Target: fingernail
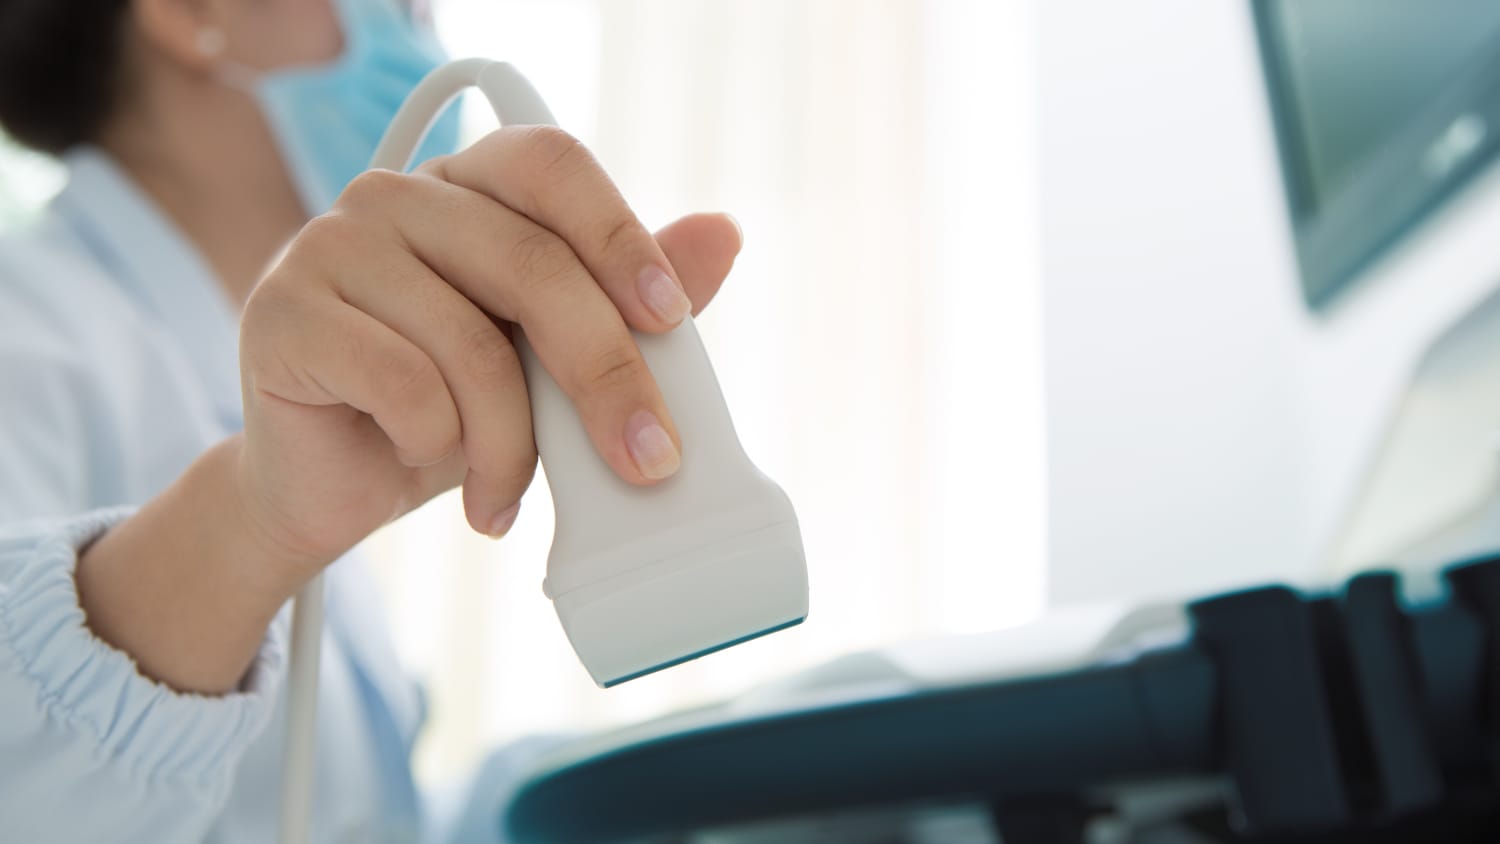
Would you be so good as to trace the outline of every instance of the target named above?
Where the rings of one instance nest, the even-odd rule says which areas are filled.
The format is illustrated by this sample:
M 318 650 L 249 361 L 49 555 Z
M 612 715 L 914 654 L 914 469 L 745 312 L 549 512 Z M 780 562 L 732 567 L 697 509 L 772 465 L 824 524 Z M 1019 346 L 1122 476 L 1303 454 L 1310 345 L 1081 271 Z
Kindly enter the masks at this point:
M 521 506 L 519 501 L 497 515 L 492 522 L 487 535 L 493 539 L 499 539 L 507 534 L 516 521 Z
M 625 432 L 627 447 L 638 468 L 647 479 L 660 480 L 671 476 L 677 472 L 680 466 L 680 456 L 670 436 L 654 415 L 644 410 L 634 414 L 627 423 Z
M 735 216 L 724 211 L 723 216 L 725 217 L 733 224 L 736 229 L 742 245 L 744 240 L 744 236 L 743 227 Z
M 638 284 L 641 297 L 651 311 L 660 319 L 671 324 L 677 324 L 691 312 L 691 303 L 679 285 L 662 269 L 656 266 L 649 266 L 641 273 Z

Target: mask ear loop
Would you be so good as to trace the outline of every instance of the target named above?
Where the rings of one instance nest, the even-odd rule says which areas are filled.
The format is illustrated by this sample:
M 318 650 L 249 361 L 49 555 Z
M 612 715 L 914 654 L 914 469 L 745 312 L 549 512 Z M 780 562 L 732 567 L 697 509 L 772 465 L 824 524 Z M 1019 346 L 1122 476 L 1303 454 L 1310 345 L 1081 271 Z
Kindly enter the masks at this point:
M 310 836 L 315 767 L 316 719 L 321 638 L 324 602 L 324 576 L 321 572 L 304 586 L 296 596 L 293 614 L 288 676 L 287 717 L 282 771 L 279 844 L 308 844 Z M 509 64 L 485 59 L 464 59 L 447 64 L 429 73 L 410 94 L 388 128 L 371 161 L 370 169 L 405 171 L 431 127 L 452 100 L 472 86 L 480 88 L 503 124 L 555 124 L 554 117 L 529 82 Z M 199 45 L 213 47 L 216 42 L 201 39 Z

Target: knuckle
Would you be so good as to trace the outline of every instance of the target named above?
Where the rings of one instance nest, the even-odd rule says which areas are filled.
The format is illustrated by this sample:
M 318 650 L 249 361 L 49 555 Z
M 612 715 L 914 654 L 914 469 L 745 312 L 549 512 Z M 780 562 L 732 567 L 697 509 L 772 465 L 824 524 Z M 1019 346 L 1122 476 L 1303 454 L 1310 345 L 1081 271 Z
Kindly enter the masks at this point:
M 470 436 L 470 432 L 465 432 L 465 441 L 462 446 L 470 466 L 482 474 L 488 486 L 500 496 L 519 499 L 533 481 L 538 459 L 534 444 L 528 435 L 523 443 L 519 438 L 496 439 Z
M 384 360 L 374 362 L 383 374 L 384 390 L 394 404 L 401 406 L 415 405 L 430 397 L 433 393 L 435 372 L 429 362 L 417 355 L 399 354 L 387 354 Z M 345 339 L 350 345 L 347 352 L 356 359 L 363 359 L 360 341 L 356 335 Z
M 518 282 L 524 286 L 552 281 L 565 272 L 572 257 L 571 251 L 563 241 L 551 232 L 541 229 L 524 235 L 513 242 L 510 247 L 511 261 Z
M 361 366 L 372 365 L 383 367 L 380 371 L 388 375 L 402 372 L 406 361 L 387 355 L 391 359 L 374 361 L 369 360 L 367 345 L 361 332 L 347 326 L 339 326 L 327 329 L 327 341 L 336 354 L 335 360 L 349 361 Z
M 337 204 L 351 209 L 362 210 L 381 206 L 405 194 L 409 188 L 411 177 L 404 174 L 389 170 L 376 169 L 367 171 L 359 175 L 346 187 Z
M 465 442 L 463 446 L 470 467 L 482 475 L 486 485 L 498 498 L 519 499 L 528 488 L 534 479 L 538 458 L 533 443 L 528 439 L 523 443 L 517 438 L 499 442 L 492 440 L 488 442 Z
M 245 377 L 255 380 L 262 376 L 272 360 L 282 360 L 284 348 L 283 336 L 289 332 L 288 324 L 295 309 L 295 303 L 277 276 L 269 276 L 253 289 L 242 311 L 240 338 L 240 355 Z
M 516 451 L 512 454 L 508 466 L 501 470 L 497 484 L 517 499 L 529 488 L 534 478 L 537 465 L 537 456 L 535 450 L 529 448 Z
M 451 164 L 455 158 L 456 154 L 442 154 L 429 159 L 418 166 L 412 171 L 414 175 L 419 175 L 444 181 L 449 179 Z
M 346 214 L 333 211 L 315 217 L 306 223 L 288 251 L 286 261 L 295 263 L 311 257 L 315 266 L 322 266 L 328 259 L 337 260 L 342 256 L 357 254 L 364 237 L 357 222 Z
M 601 251 L 609 255 L 613 250 L 629 243 L 630 239 L 636 236 L 645 234 L 644 227 L 633 216 L 625 215 L 607 225 L 601 243 Z
M 248 296 L 241 315 L 242 337 L 247 338 L 262 335 L 266 326 L 279 324 L 293 308 L 292 298 L 283 281 L 283 276 L 277 272 L 273 272 L 256 285 Z
M 239 343 L 239 356 L 243 386 L 252 391 L 280 390 L 323 391 L 308 370 L 318 359 L 318 348 L 309 338 L 320 335 L 324 330 L 319 310 L 298 278 L 278 271 L 268 276 L 253 289 L 241 313 Z
M 525 128 L 525 144 L 533 171 L 551 176 L 566 176 L 591 163 L 592 156 L 581 142 L 565 131 L 554 126 L 534 126 Z
M 487 327 L 469 332 L 459 340 L 459 351 L 461 364 L 466 372 L 482 381 L 487 383 L 505 380 L 516 371 L 516 359 L 514 353 L 497 328 Z
M 461 428 L 459 424 L 453 424 L 444 428 L 431 445 L 432 453 L 430 459 L 435 461 L 446 458 L 462 450 L 462 439 Z
M 586 362 L 583 372 L 582 386 L 591 391 L 609 391 L 637 382 L 645 375 L 646 369 L 643 360 L 633 347 L 627 345 L 613 345 L 594 351 L 585 357 Z

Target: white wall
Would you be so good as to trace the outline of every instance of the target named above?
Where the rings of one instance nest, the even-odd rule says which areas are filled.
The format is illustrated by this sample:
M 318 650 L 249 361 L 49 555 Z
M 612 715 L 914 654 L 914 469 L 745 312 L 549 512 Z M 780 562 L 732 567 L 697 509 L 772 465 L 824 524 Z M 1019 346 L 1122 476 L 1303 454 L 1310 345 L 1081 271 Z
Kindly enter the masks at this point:
M 1372 272 L 1369 282 L 1322 318 L 1303 309 L 1248 1 L 1192 0 L 1048 0 L 1038 3 L 1043 255 L 1048 431 L 1050 600 L 1194 592 L 1268 579 L 1317 579 L 1326 569 L 1325 557 L 1405 378 L 1427 341 L 1500 278 L 1500 172 L 1492 172 Z

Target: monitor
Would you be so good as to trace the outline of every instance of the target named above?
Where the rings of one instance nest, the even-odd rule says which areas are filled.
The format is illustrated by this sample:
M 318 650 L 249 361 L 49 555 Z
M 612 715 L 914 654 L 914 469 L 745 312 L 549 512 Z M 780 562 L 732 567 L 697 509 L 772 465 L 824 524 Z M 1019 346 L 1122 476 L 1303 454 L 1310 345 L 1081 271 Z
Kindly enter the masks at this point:
M 1253 7 L 1274 118 L 1304 297 L 1310 307 L 1321 310 L 1359 279 L 1362 271 L 1500 151 L 1500 3 L 1488 0 L 1255 0 Z

